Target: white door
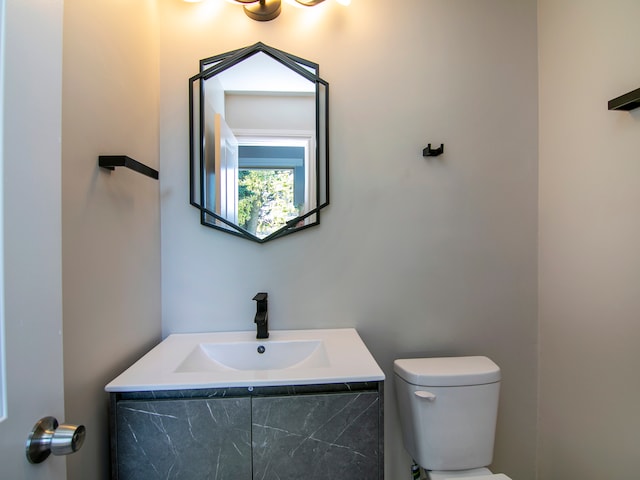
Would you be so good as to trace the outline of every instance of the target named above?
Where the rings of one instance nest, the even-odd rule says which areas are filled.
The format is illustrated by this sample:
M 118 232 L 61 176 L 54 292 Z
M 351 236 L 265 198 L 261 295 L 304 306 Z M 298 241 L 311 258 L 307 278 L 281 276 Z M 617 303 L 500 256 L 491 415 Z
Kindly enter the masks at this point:
M 62 356 L 61 215 L 61 145 L 62 0 L 0 0 L 2 8 L 0 15 L 0 101 L 2 105 L 2 117 L 0 121 L 0 172 L 2 179 L 0 210 L 0 238 L 3 244 L 0 250 L 0 263 L 3 267 L 0 279 L 0 313 L 4 327 L 1 337 L 0 381 L 3 398 L 0 425 L 0 478 L 15 480 L 62 480 L 66 478 L 66 463 L 64 457 L 51 456 L 41 464 L 28 463 L 25 452 L 25 443 L 33 426 L 41 417 L 52 416 L 64 421 Z
M 220 114 L 215 113 L 215 135 L 216 139 L 215 148 L 215 159 L 216 177 L 218 180 L 218 187 L 216 190 L 216 213 L 235 224 L 238 224 L 238 163 L 239 149 L 238 142 L 233 132 L 224 119 Z

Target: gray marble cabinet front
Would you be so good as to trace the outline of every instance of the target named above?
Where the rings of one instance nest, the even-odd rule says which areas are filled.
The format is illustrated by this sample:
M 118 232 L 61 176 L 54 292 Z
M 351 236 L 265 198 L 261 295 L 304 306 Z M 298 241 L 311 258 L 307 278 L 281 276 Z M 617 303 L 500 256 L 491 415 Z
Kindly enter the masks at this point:
M 224 480 L 251 480 L 251 397 L 237 398 L 155 400 L 125 400 L 117 402 L 117 479 L 122 480 L 197 480 L 201 479 Z
M 309 480 L 380 480 L 384 479 L 383 456 L 383 382 L 363 383 L 294 386 L 115 393 L 111 395 L 111 424 L 112 480 Z
M 255 397 L 252 404 L 253 466 L 255 480 L 307 480 L 378 479 L 381 471 L 381 456 L 379 451 L 380 413 L 378 392 L 361 392 L 357 393 L 325 394 L 272 397 Z

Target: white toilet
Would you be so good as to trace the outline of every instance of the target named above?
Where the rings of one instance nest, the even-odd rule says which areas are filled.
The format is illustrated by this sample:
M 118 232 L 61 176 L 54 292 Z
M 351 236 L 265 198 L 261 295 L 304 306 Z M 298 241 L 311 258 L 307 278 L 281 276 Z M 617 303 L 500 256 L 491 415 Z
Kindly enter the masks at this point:
M 501 375 L 499 367 L 486 356 L 400 359 L 394 361 L 394 378 L 405 448 L 417 464 L 425 470 L 430 480 L 466 478 L 470 480 L 511 480 L 504 474 L 494 474 L 486 467 L 492 462 Z

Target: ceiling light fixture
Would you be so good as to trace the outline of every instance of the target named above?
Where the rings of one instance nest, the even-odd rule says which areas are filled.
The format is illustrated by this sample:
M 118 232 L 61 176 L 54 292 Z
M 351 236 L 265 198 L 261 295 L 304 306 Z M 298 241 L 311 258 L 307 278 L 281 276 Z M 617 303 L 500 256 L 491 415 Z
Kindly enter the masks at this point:
M 279 16 L 281 12 L 281 0 L 235 0 L 235 3 L 242 4 L 246 15 L 252 19 L 258 21 L 269 21 Z
M 282 7 L 282 0 L 233 0 L 233 3 L 244 5 L 243 6 L 245 14 L 254 20 L 259 21 L 269 21 L 274 19 L 280 15 Z M 307 7 L 311 7 L 320 4 L 326 0 L 295 0 L 296 3 Z M 350 0 L 336 0 L 341 4 L 346 5 L 350 4 Z

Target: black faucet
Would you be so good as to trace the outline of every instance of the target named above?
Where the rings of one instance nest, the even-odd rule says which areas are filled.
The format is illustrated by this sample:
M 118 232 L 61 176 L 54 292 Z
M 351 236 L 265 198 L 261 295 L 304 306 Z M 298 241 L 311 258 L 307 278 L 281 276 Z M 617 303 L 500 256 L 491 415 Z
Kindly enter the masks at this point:
M 254 321 L 257 326 L 257 339 L 265 339 L 269 337 L 268 326 L 268 293 L 262 292 L 257 293 L 253 299 L 257 302 L 257 312 Z

